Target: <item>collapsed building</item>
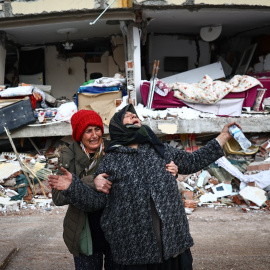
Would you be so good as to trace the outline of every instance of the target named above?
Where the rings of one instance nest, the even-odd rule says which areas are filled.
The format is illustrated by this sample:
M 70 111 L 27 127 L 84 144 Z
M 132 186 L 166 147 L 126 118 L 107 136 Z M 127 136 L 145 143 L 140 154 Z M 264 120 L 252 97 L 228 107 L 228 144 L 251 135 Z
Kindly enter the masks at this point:
M 265 1 L 241 1 L 205 1 L 201 3 L 194 1 L 79 1 L 45 1 L 0 1 L 0 26 L 1 36 L 0 57 L 1 61 L 0 72 L 0 103 L 1 125 L 0 129 L 1 175 L 1 192 L 8 197 L 19 196 L 10 190 L 27 187 L 25 200 L 31 202 L 35 194 L 50 198 L 50 189 L 46 183 L 46 174 L 53 173 L 57 165 L 57 147 L 70 142 L 71 136 L 70 116 L 78 109 L 93 109 L 101 115 L 105 126 L 105 136 L 108 137 L 108 124 L 111 116 L 117 109 L 128 103 L 135 104 L 143 124 L 149 125 L 163 140 L 192 152 L 218 134 L 226 123 L 236 121 L 253 144 L 249 151 L 244 151 L 232 140 L 224 148 L 227 158 L 237 171 L 227 171 L 216 164 L 202 172 L 189 176 L 179 176 L 180 189 L 185 199 L 204 204 L 212 203 L 227 204 L 235 203 L 268 208 L 267 181 L 262 185 L 242 175 L 256 175 L 260 172 L 269 170 L 268 163 L 270 78 L 270 49 L 266 45 L 269 41 L 269 19 L 270 5 Z M 255 196 L 239 195 L 241 182 L 245 182 L 256 193 L 257 188 L 264 191 L 260 200 Z M 192 94 L 202 90 L 206 95 L 194 102 Z M 152 88 L 152 102 L 148 103 Z

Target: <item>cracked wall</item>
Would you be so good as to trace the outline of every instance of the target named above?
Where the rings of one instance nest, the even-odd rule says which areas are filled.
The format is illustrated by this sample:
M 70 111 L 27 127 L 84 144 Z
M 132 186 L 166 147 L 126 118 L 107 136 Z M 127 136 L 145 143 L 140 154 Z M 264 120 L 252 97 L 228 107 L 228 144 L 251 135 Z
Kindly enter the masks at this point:
M 24 15 L 37 14 L 59 12 L 86 10 L 98 9 L 111 3 L 111 1 L 107 0 L 63 0 L 59 1 L 51 0 L 35 0 L 33 1 L 6 1 L 2 4 L 1 8 L 5 13 L 5 17 L 9 17 L 19 15 Z M 110 8 L 127 8 L 132 7 L 133 4 L 137 5 L 150 6 L 169 6 L 198 5 L 231 5 L 270 6 L 270 0 L 233 0 L 229 1 L 223 0 L 162 0 L 158 1 L 140 0 L 116 0 Z
M 246 5 L 255 6 L 253 5 L 262 6 L 270 6 L 270 1 L 268 0 L 232 0 L 230 1 L 222 0 L 174 0 L 153 1 L 146 0 L 134 0 L 134 4 L 140 5 L 155 6 L 160 5 L 164 6 L 171 5 L 175 5 L 179 6 L 186 5 Z
M 194 0 L 194 4 L 196 5 L 197 4 L 222 5 L 246 5 L 255 6 L 253 5 L 262 6 L 270 6 L 270 1 L 268 0 L 255 0 L 257 1 L 251 0 L 235 0 L 231 1 L 219 0 Z

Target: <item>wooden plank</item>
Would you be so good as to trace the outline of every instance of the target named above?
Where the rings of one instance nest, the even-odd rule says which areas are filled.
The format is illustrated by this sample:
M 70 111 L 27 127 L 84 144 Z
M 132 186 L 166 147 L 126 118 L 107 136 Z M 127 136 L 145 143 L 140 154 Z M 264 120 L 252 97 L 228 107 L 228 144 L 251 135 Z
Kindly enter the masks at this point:
M 19 248 L 14 248 L 8 255 L 3 262 L 2 262 L 0 266 L 0 270 L 4 270 L 8 264 L 15 255 L 19 250 Z

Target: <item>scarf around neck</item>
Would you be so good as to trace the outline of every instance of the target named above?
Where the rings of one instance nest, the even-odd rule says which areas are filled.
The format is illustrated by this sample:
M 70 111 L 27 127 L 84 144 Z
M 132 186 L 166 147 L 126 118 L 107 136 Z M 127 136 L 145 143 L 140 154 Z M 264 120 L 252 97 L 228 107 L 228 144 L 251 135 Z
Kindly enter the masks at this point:
M 111 151 L 117 147 L 122 146 L 127 146 L 136 143 L 140 144 L 149 142 L 155 149 L 161 157 L 164 157 L 164 146 L 162 142 L 158 138 L 151 128 L 145 125 L 140 126 L 129 124 L 124 125 L 123 122 L 125 113 L 128 111 L 137 115 L 137 114 L 132 104 L 129 104 L 122 109 L 113 116 L 110 122 L 109 126 L 109 130 L 111 141 L 108 147 L 107 151 Z
M 80 148 L 81 146 L 82 150 L 87 156 L 90 162 L 90 163 L 88 168 L 85 168 L 85 172 L 88 173 L 98 164 L 100 160 L 103 155 L 103 153 L 104 143 L 102 142 L 100 146 L 93 155 L 93 156 L 88 152 L 82 141 L 80 143 Z

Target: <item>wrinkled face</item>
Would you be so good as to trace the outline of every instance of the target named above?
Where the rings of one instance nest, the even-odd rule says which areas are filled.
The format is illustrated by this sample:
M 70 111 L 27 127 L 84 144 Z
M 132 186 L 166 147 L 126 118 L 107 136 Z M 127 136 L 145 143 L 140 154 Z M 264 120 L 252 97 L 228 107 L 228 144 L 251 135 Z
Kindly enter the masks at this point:
M 88 126 L 85 130 L 81 138 L 82 141 L 84 145 L 89 153 L 94 153 L 100 146 L 102 142 L 102 131 L 100 127 L 96 126 Z
M 124 126 L 125 124 L 129 124 L 136 125 L 140 127 L 141 126 L 141 122 L 138 117 L 134 113 L 127 111 L 124 116 L 123 121 Z

